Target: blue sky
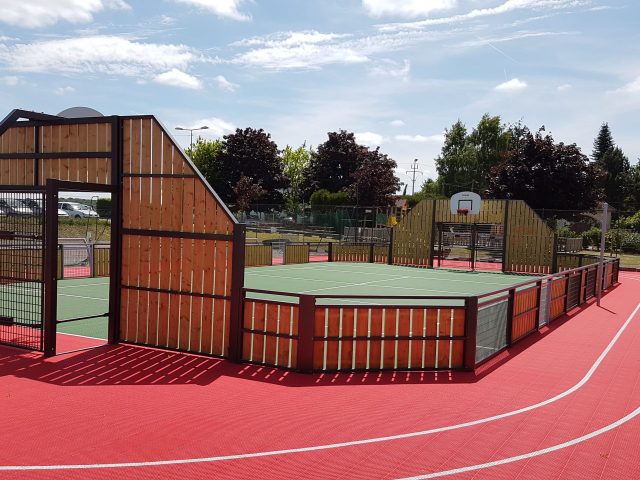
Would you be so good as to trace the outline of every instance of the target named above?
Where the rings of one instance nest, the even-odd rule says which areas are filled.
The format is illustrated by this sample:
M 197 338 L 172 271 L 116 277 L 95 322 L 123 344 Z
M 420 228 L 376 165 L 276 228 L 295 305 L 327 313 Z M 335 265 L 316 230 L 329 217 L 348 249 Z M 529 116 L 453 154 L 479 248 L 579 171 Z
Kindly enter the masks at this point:
M 0 0 L 0 93 L 1 117 L 15 107 L 56 114 L 69 106 L 89 106 L 107 114 L 155 114 L 186 147 L 190 137 L 172 129 L 176 127 L 210 126 L 204 137 L 215 138 L 240 127 L 265 128 L 279 146 L 323 143 L 328 132 L 343 128 L 355 132 L 361 143 L 379 147 L 398 162 L 401 181 L 409 181 L 405 171 L 416 157 L 426 176 L 435 177 L 434 159 L 440 151 L 443 129 L 459 119 L 473 127 L 485 111 L 508 122 L 522 121 L 534 129 L 542 125 L 559 141 L 579 144 L 588 155 L 601 122 L 609 122 L 615 139 L 634 164 L 640 155 L 638 116 L 640 108 L 640 3 L 635 0 L 167 0 Z

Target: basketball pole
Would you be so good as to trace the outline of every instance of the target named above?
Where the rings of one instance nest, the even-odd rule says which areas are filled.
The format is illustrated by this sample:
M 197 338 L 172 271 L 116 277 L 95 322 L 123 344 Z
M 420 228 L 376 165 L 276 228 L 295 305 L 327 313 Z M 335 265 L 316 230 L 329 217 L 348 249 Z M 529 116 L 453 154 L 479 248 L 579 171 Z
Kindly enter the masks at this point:
M 600 249 L 599 258 L 596 290 L 597 294 L 597 305 L 600 306 L 600 304 L 602 293 L 602 289 L 604 270 L 604 258 L 605 242 L 606 234 L 608 226 L 608 203 L 604 201 L 603 206 L 603 210 L 601 220 L 601 230 Z

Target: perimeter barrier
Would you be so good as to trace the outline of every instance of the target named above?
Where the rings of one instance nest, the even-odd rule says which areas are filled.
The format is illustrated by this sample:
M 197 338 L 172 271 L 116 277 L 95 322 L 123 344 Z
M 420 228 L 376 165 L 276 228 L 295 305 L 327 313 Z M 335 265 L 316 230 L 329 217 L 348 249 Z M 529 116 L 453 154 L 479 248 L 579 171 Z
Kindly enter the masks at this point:
M 243 288 L 243 360 L 261 365 L 274 366 L 305 372 L 404 370 L 473 370 L 482 363 L 597 295 L 599 284 L 602 292 L 618 282 L 619 259 L 606 259 L 602 275 L 598 273 L 599 265 L 593 264 L 541 277 L 536 277 L 508 288 L 476 296 L 381 296 L 359 295 L 312 295 Z M 368 259 L 364 250 L 348 254 Z M 307 249 L 298 248 L 295 254 L 304 257 Z
M 58 280 L 78 278 L 85 278 L 108 277 L 110 274 L 110 258 L 111 252 L 109 244 L 93 243 L 66 243 L 57 245 L 58 253 L 57 276 Z

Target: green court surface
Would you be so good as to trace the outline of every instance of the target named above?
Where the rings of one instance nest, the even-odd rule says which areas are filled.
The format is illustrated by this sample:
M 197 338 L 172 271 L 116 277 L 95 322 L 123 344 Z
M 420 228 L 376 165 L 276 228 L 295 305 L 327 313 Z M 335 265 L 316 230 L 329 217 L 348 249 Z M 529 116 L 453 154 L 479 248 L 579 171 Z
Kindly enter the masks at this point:
M 324 295 L 363 295 L 375 297 L 384 296 L 471 296 L 504 289 L 533 279 L 536 277 L 492 272 L 487 272 L 420 268 L 363 263 L 324 262 L 293 265 L 248 268 L 245 272 L 245 287 L 256 289 L 301 294 Z M 368 299 L 318 298 L 317 304 L 358 304 L 365 303 L 371 305 L 461 305 L 462 301 L 451 300 L 385 299 L 376 298 Z M 269 295 L 249 292 L 247 297 L 282 301 L 297 302 L 297 298 L 277 295 Z
M 99 315 L 109 312 L 109 278 L 86 278 L 80 279 L 58 281 L 58 312 L 57 319 L 62 320 L 72 318 Z M 59 332 L 106 339 L 108 321 L 106 317 L 102 317 L 59 324 L 57 330 Z
M 247 268 L 245 272 L 245 288 L 288 293 L 322 295 L 409 296 L 468 296 L 492 292 L 534 279 L 530 274 L 526 276 L 488 272 L 418 268 L 365 263 L 321 262 L 305 264 Z M 58 320 L 101 314 L 108 312 L 108 278 L 88 278 L 58 281 Z M 441 300 L 360 298 L 356 299 L 334 298 L 318 298 L 317 304 L 420 305 L 463 305 L 463 300 Z M 107 339 L 107 317 L 58 324 L 58 332 Z M 298 298 L 284 295 L 268 295 L 248 292 L 247 297 L 297 303 Z

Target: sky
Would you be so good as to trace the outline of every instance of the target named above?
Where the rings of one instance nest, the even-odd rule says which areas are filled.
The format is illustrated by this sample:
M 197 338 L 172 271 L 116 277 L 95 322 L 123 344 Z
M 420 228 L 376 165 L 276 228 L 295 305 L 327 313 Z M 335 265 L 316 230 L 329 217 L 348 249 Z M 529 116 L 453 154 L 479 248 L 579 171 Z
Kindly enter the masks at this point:
M 434 160 L 440 151 L 445 128 L 460 119 L 471 129 L 484 113 L 500 116 L 505 124 L 521 121 L 534 130 L 543 125 L 559 142 L 576 143 L 589 155 L 601 122 L 608 122 L 615 140 L 634 164 L 640 156 L 638 117 L 640 106 L 640 1 L 634 0 L 57 0 L 0 0 L 0 114 L 1 118 L 15 108 L 55 114 L 71 106 L 89 106 L 107 115 L 154 114 L 185 148 L 190 143 L 189 133 L 174 128 L 210 127 L 200 134 L 210 140 L 244 127 L 263 128 L 280 147 L 315 146 L 327 140 L 327 132 L 343 129 L 355 132 L 358 142 L 379 149 L 398 162 L 398 176 L 412 188 L 407 171 L 418 158 L 417 190 L 424 179 L 436 177 Z

